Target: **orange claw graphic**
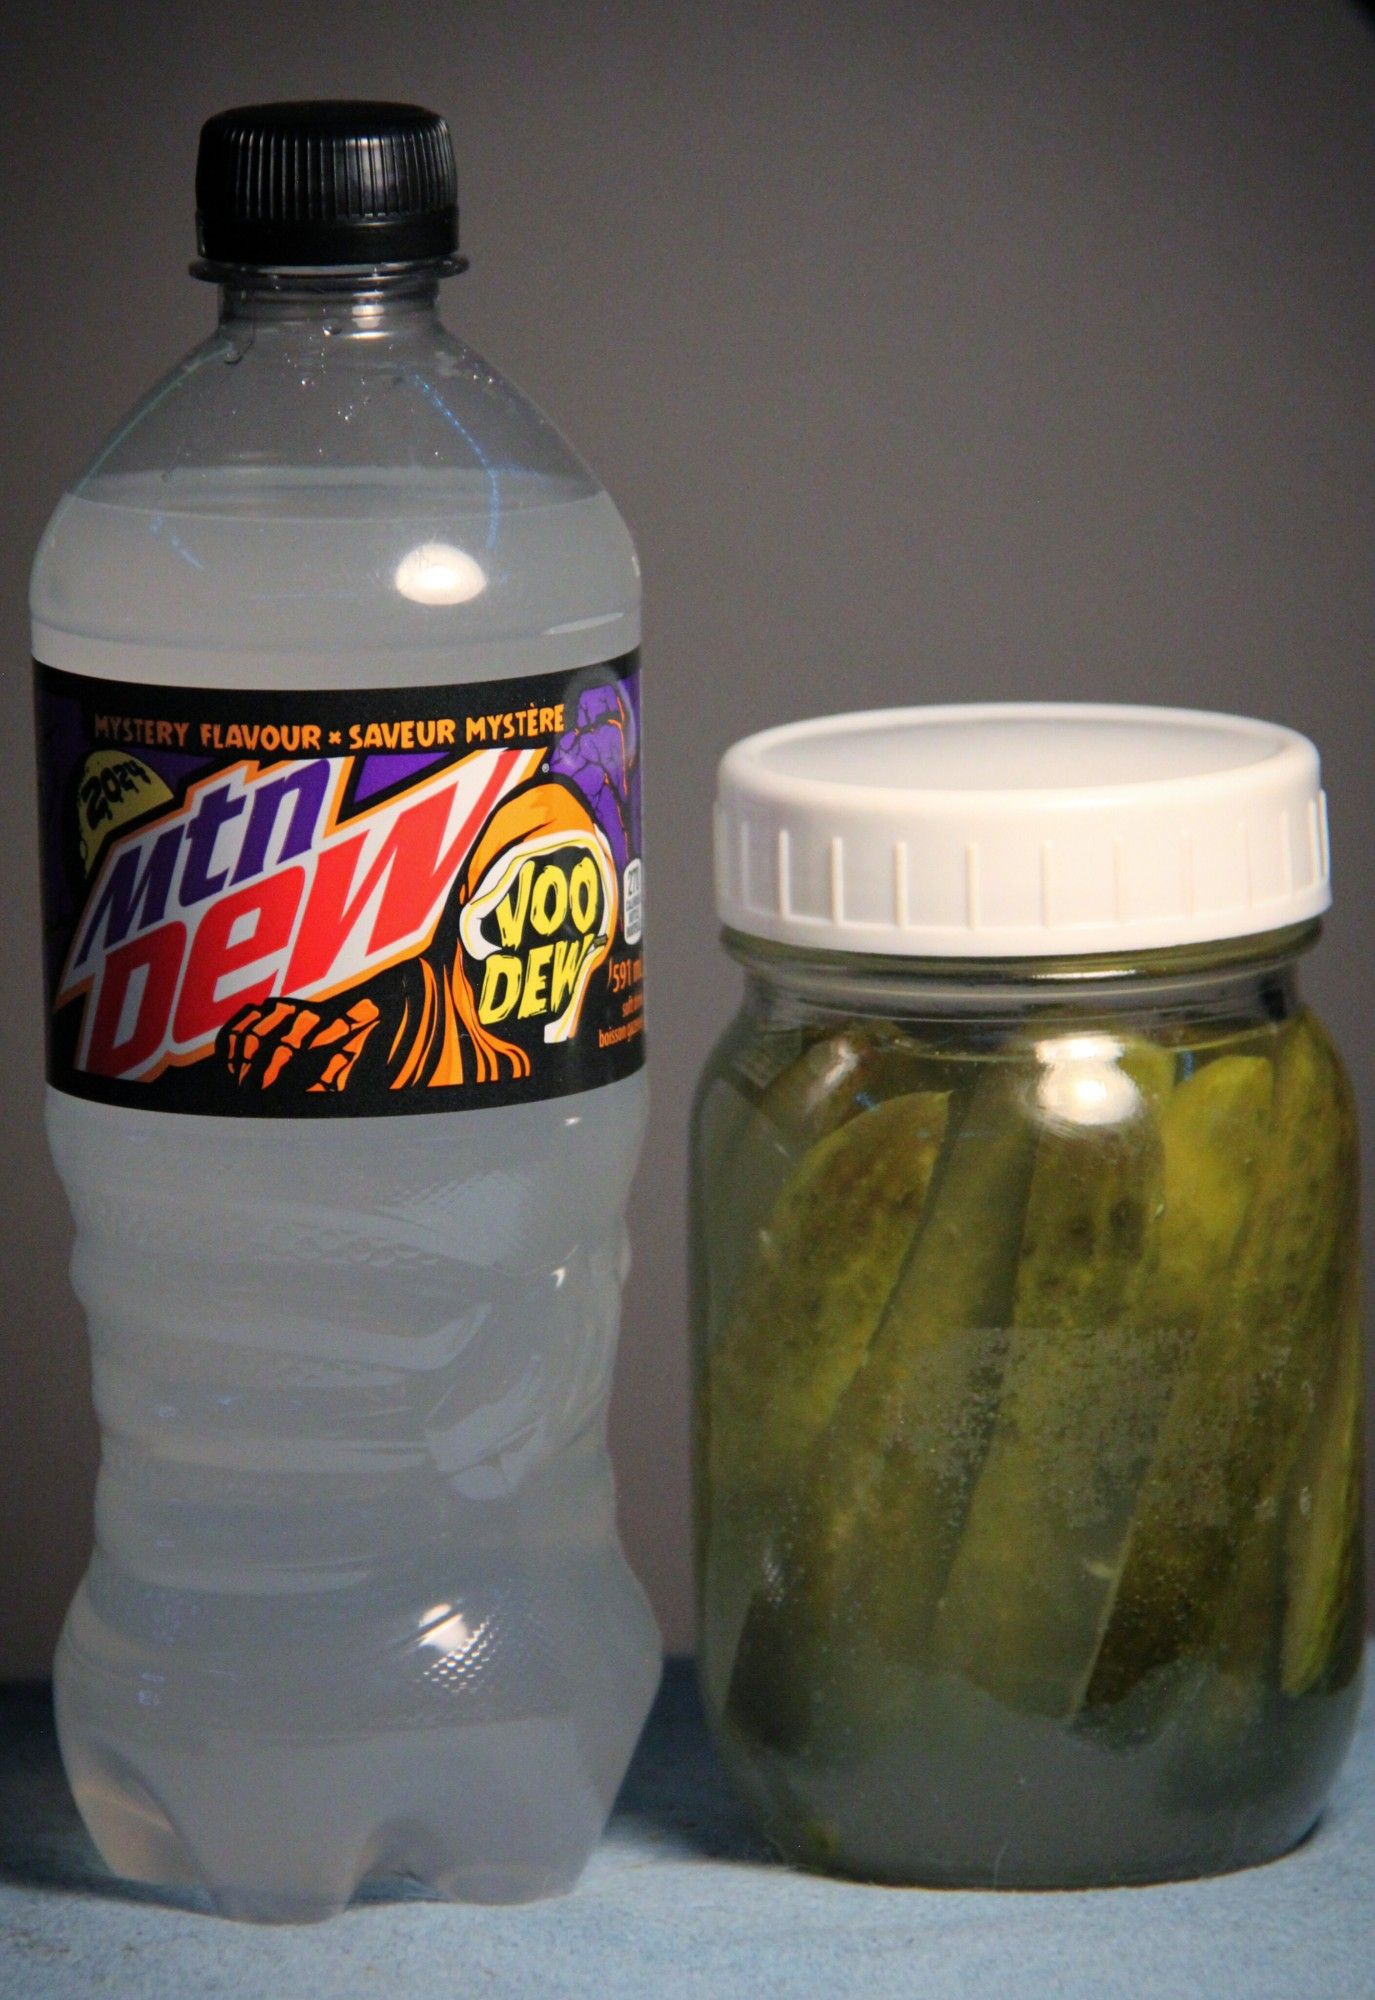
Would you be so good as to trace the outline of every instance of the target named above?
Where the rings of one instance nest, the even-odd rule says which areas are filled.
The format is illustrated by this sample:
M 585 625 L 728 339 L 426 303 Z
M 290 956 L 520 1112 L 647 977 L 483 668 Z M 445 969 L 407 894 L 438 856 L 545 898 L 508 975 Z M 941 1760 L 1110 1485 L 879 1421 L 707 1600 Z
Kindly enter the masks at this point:
M 360 998 L 351 1005 L 345 1014 L 331 1023 L 315 1037 L 313 1047 L 318 1050 L 333 1049 L 321 1074 L 308 1088 L 314 1092 L 346 1089 L 350 1074 L 370 1035 L 381 1019 L 380 1010 L 370 999 Z
M 292 1079 L 308 1091 L 341 1089 L 381 1017 L 378 1007 L 368 998 L 359 998 L 342 1014 L 330 1015 L 311 1005 L 288 999 L 247 1007 L 221 1031 L 220 1046 L 233 1080 L 242 1088 L 269 1090 L 275 1086 L 289 1067 L 302 1073 Z

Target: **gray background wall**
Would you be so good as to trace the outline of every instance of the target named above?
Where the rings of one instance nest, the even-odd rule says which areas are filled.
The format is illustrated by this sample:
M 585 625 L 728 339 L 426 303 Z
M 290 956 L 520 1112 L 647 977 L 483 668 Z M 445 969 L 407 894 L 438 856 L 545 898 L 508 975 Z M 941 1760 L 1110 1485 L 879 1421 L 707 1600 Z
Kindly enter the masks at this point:
M 448 318 L 555 414 L 620 500 L 645 557 L 651 709 L 653 1129 L 635 1203 L 636 1251 L 613 1420 L 627 1543 L 675 1646 L 688 1642 L 682 1179 L 689 1082 L 733 1002 L 735 979 L 716 948 L 709 890 L 708 808 L 715 757 L 736 734 L 798 714 L 907 700 L 1027 696 L 1150 699 L 1245 709 L 1300 726 L 1321 744 L 1331 793 L 1339 902 L 1309 984 L 1348 1052 L 1369 1117 L 1375 1093 L 1368 948 L 1375 905 L 1369 806 L 1375 515 L 1375 38 L 1335 0 L 806 0 L 708 6 L 692 0 L 309 0 L 114 6 L 55 0 L 11 32 L 0 182 L 5 428 L 0 580 L 3 735 L 0 1003 L 5 1130 L 0 1163 L 7 1302 L 0 1342 L 0 1673 L 39 1674 L 87 1550 L 95 1445 L 81 1327 L 66 1285 L 67 1216 L 43 1149 L 24 577 L 46 513 L 108 426 L 207 324 L 214 298 L 186 278 L 198 122 L 221 105 L 271 95 L 372 94 L 419 98 L 449 115 L 459 150 L 471 274 L 448 290 Z

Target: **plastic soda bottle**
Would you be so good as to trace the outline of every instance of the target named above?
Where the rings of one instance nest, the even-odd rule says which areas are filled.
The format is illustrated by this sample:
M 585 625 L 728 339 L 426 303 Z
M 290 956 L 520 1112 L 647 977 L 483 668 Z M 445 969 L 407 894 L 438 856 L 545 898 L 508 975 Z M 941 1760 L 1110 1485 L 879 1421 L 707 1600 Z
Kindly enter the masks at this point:
M 443 119 L 409 105 L 310 102 L 226 111 L 203 128 L 197 179 L 199 275 L 219 285 L 219 325 L 143 401 L 56 509 L 33 570 L 48 1002 L 49 1140 L 76 1219 L 73 1280 L 87 1313 L 103 1442 L 94 1555 L 61 1634 L 55 1685 L 61 1748 L 83 1818 L 112 1869 L 143 1881 L 201 1886 L 221 1913 L 265 1921 L 321 1918 L 371 1875 L 409 1874 L 454 1899 L 515 1900 L 568 1888 L 600 1833 L 658 1679 L 658 1634 L 617 1543 L 604 1417 L 626 1258 L 623 1211 L 644 1125 L 638 566 L 614 505 L 544 417 L 438 321 L 438 281 L 460 268 L 453 152 Z

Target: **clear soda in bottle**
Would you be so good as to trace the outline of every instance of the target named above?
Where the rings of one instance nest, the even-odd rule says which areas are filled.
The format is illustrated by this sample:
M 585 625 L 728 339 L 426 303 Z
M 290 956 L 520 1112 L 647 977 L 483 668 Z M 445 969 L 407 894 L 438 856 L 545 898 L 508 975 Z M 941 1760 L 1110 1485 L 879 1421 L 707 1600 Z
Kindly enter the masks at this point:
M 223 113 L 204 128 L 197 184 L 202 276 L 219 284 L 218 327 L 139 406 L 55 511 L 33 575 L 49 1017 L 49 1140 L 77 1222 L 72 1276 L 87 1313 L 103 1442 L 95 1553 L 60 1640 L 55 1689 L 62 1750 L 84 1820 L 113 1869 L 145 1881 L 200 1885 L 226 1915 L 300 1921 L 337 1911 L 366 1876 L 408 1873 L 453 1898 L 514 1901 L 567 1888 L 601 1830 L 658 1679 L 658 1634 L 617 1543 L 604 1419 L 627 1248 L 622 1214 L 644 1128 L 637 560 L 615 507 L 547 421 L 438 321 L 438 280 L 459 266 L 452 152 L 443 119 L 406 106 L 309 102 Z

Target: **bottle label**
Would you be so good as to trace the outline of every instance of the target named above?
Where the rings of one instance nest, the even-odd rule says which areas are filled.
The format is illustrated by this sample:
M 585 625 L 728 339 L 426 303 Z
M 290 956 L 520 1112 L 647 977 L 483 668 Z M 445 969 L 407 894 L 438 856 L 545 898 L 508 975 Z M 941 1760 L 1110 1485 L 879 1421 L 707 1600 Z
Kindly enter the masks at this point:
M 283 1116 L 383 1115 L 502 1104 L 568 1095 L 624 1077 L 644 1062 L 638 660 L 634 654 L 577 672 L 407 691 L 218 692 L 106 681 L 36 666 L 50 1081 L 64 1091 L 105 1102 L 186 1113 Z

